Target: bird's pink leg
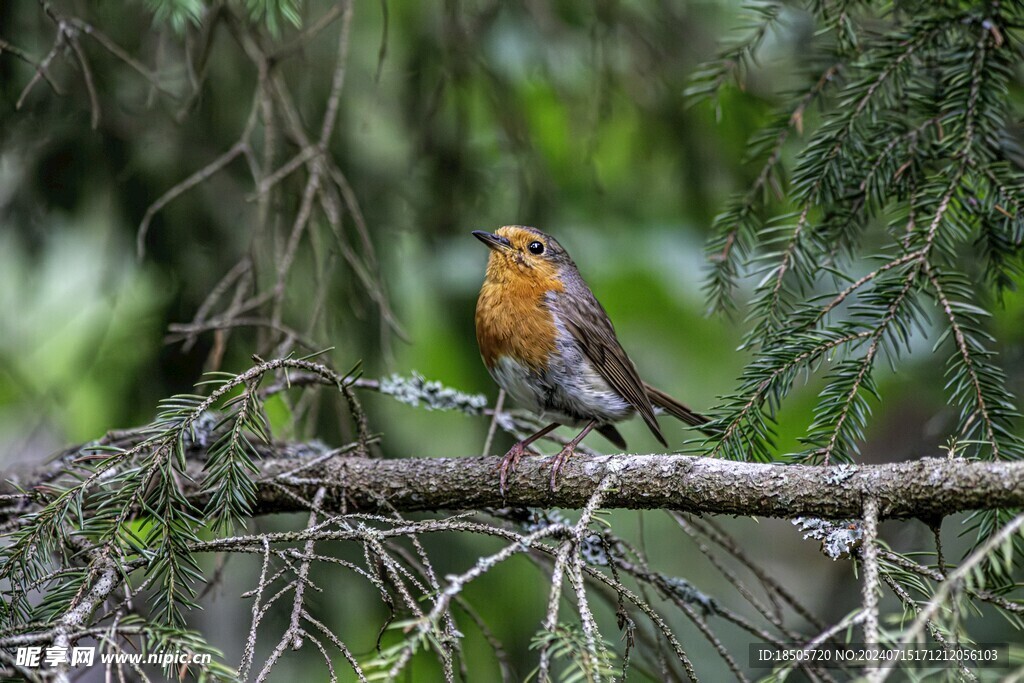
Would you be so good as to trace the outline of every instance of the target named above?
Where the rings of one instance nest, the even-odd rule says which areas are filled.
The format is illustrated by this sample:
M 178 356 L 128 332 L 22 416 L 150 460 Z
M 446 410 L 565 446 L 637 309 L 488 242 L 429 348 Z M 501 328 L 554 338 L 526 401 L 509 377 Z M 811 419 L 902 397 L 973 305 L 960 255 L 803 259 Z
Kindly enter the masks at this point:
M 575 449 L 591 430 L 597 426 L 597 422 L 592 420 L 583 429 L 578 435 L 565 445 L 565 447 L 552 459 L 551 464 L 552 468 L 550 482 L 550 488 L 552 492 L 555 491 L 557 477 L 565 463 L 574 453 Z
M 509 471 L 515 471 L 521 457 L 526 453 L 529 446 L 534 442 L 558 427 L 561 424 L 556 422 L 547 426 L 530 436 L 516 443 L 512 447 L 503 457 L 499 465 L 499 491 L 501 496 L 505 497 L 507 475 Z

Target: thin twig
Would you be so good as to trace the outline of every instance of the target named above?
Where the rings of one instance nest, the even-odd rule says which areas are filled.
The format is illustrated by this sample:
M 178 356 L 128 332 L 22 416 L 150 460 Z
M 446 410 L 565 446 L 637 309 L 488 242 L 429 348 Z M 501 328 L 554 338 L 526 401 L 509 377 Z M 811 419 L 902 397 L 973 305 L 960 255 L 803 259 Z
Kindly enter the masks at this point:
M 985 561 L 995 549 L 1011 539 L 1024 524 L 1024 513 L 1015 517 L 998 531 L 990 536 L 971 553 L 938 587 L 912 624 L 904 630 L 898 645 L 903 646 L 915 641 L 922 633 L 953 592 L 961 590 L 960 584 L 973 570 L 977 565 Z M 878 670 L 878 683 L 885 681 L 891 673 L 895 662 L 885 661 Z
M 493 416 L 490 422 L 481 454 L 481 456 L 485 456 L 489 454 L 493 440 L 498 424 L 498 419 L 503 409 L 506 396 L 504 389 L 500 389 L 495 404 Z

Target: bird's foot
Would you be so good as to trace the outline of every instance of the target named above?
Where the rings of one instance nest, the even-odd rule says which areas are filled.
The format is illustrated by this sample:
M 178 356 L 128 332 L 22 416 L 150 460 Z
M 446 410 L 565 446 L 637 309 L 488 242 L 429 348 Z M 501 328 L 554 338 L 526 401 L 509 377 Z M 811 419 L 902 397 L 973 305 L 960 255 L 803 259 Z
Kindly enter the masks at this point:
M 553 493 L 556 489 L 557 478 L 563 466 L 574 453 L 576 448 L 587 434 L 598 425 L 597 420 L 591 420 L 582 430 L 579 434 L 565 445 L 558 454 L 551 459 L 549 463 L 545 463 L 542 467 L 550 464 L 552 469 L 550 479 L 550 489 Z
M 499 476 L 499 493 L 504 499 L 506 492 L 506 483 L 509 472 L 515 473 L 520 459 L 529 452 L 528 445 L 521 440 L 513 445 L 501 460 L 498 468 Z
M 551 492 L 555 492 L 558 477 L 564 465 L 575 452 L 576 443 L 570 442 L 547 462 L 542 464 L 542 468 L 550 465 L 551 469 L 550 480 L 550 488 Z

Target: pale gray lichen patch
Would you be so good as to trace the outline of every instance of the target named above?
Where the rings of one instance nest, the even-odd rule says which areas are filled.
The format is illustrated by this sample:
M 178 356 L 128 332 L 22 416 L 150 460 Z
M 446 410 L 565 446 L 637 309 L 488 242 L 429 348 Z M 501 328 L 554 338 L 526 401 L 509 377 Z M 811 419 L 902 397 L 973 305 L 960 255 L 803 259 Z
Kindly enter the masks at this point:
M 585 537 L 579 547 L 579 551 L 582 558 L 587 564 L 594 566 L 606 566 L 610 565 L 610 559 L 606 551 L 606 544 L 599 534 L 593 533 Z
M 529 511 L 529 518 L 523 524 L 524 531 L 528 534 L 532 534 L 546 529 L 552 525 L 570 526 L 571 524 L 566 516 L 557 510 L 546 510 L 532 507 Z
M 487 405 L 487 398 L 481 394 L 469 394 L 447 387 L 440 382 L 429 380 L 414 371 L 410 378 L 395 374 L 380 380 L 380 393 L 392 396 L 399 401 L 414 406 L 422 406 L 429 410 L 456 410 L 470 414 L 480 414 Z
M 701 468 L 707 472 L 734 471 L 737 465 L 736 461 L 717 458 L 708 458 L 704 459 L 701 459 Z
M 609 458 L 604 463 L 604 471 L 610 474 L 616 474 L 629 468 L 629 461 L 625 459 L 619 459 Z
M 319 440 L 314 439 L 308 442 L 301 442 L 288 444 L 281 448 L 281 455 L 284 457 L 304 458 L 309 459 L 326 454 L 332 450 L 328 445 Z
M 863 542 L 864 532 L 860 523 L 852 520 L 832 521 L 810 517 L 798 517 L 791 522 L 799 527 L 805 539 L 813 539 L 821 541 L 821 549 L 824 554 L 834 560 L 850 556 Z
M 844 463 L 832 468 L 826 480 L 826 483 L 836 485 L 841 484 L 855 475 L 857 471 L 857 467 Z
M 205 451 L 215 440 L 217 428 L 220 423 L 222 416 L 216 412 L 207 410 L 203 412 L 196 420 L 192 422 L 190 428 L 184 433 L 184 443 L 187 449 L 194 446 Z
M 688 581 L 679 577 L 669 577 L 662 574 L 661 578 L 667 591 L 684 602 L 699 606 L 705 617 L 719 612 L 718 606 L 715 600 L 698 589 Z

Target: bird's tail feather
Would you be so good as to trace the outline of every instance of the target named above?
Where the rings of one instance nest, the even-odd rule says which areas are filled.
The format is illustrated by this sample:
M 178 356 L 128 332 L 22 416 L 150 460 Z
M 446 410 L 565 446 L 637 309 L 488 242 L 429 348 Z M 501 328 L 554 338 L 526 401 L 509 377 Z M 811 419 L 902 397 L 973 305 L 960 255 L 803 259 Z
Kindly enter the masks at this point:
M 644 382 L 645 389 L 653 405 L 661 408 L 671 415 L 685 423 L 694 426 L 701 426 L 706 424 L 711 421 L 705 416 L 693 411 L 669 395 L 654 387 Z
M 598 427 L 597 429 L 603 436 L 620 449 L 625 449 L 627 445 L 625 440 L 613 424 L 606 424 Z

